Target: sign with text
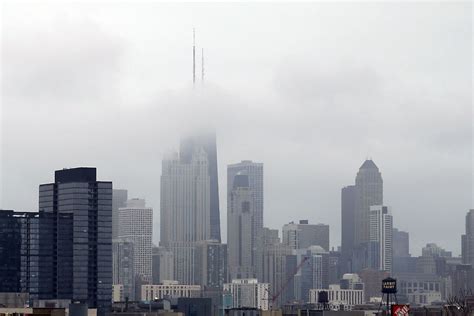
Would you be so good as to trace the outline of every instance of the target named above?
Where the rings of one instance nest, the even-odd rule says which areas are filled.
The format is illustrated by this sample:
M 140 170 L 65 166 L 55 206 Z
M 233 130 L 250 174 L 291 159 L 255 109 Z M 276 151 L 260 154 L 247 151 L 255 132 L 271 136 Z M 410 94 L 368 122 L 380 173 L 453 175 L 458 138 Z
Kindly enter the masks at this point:
M 391 315 L 394 316 L 408 316 L 409 312 L 409 305 L 404 305 L 396 304 L 391 306 Z

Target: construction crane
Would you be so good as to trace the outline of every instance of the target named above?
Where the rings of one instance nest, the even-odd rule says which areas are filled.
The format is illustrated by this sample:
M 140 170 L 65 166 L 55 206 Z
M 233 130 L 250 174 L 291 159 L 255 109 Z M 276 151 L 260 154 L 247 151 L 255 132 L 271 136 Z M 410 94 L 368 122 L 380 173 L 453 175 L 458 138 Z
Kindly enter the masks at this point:
M 305 256 L 300 263 L 294 270 L 292 274 L 287 278 L 285 282 L 281 287 L 275 294 L 271 295 L 269 291 L 267 289 L 267 291 L 271 297 L 269 300 L 271 304 L 270 303 L 270 308 L 272 308 L 275 302 L 286 288 L 287 287 L 289 283 L 299 271 L 305 263 L 309 258 L 310 257 Z

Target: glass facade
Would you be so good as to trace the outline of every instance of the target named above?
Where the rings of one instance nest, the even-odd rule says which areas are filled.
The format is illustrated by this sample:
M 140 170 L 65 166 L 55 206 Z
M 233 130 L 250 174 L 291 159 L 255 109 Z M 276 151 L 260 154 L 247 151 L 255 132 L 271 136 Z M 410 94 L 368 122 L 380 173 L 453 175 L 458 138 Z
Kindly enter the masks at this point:
M 96 170 L 92 168 L 77 168 L 56 171 L 55 183 L 41 185 L 39 191 L 39 211 L 42 218 L 39 243 L 41 255 L 49 255 L 48 259 L 40 261 L 40 278 L 45 283 L 40 291 L 40 298 L 49 299 L 67 299 L 88 303 L 89 307 L 95 307 L 99 309 L 99 313 L 108 309 L 111 303 L 112 281 L 112 182 L 99 182 L 95 180 Z

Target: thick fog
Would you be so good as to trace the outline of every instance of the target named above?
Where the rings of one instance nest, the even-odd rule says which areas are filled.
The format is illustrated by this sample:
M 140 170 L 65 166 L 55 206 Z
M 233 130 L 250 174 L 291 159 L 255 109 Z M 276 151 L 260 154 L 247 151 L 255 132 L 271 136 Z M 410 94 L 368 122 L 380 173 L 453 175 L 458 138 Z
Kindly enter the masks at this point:
M 101 3 L 86 2 L 37 4 L 12 2 L 2 3 L 1 96 L 0 208 L 37 211 L 39 183 L 53 182 L 54 170 L 66 167 L 96 166 L 100 180 L 112 180 L 115 188 L 129 189 L 129 197 L 143 197 L 154 210 L 154 237 L 158 243 L 161 160 L 165 152 L 177 149 L 180 135 L 201 127 L 214 127 L 217 134 L 222 233 L 226 240 L 226 165 L 248 159 L 264 163 L 265 226 L 280 229 L 284 223 L 301 219 L 330 224 L 332 246 L 340 245 L 340 189 L 353 183 L 358 168 L 368 156 L 378 165 L 384 180 L 384 203 L 392 207 L 395 227 L 410 232 L 411 254 L 419 254 L 424 243 L 435 242 L 459 255 L 466 211 L 472 207 L 472 144 L 472 5 L 468 3 L 412 3 L 404 2 L 368 3 L 326 2 L 295 4 L 249 3 L 219 4 Z M 192 88 L 192 27 L 196 27 L 197 84 Z M 205 81 L 201 82 L 201 48 L 205 54 Z

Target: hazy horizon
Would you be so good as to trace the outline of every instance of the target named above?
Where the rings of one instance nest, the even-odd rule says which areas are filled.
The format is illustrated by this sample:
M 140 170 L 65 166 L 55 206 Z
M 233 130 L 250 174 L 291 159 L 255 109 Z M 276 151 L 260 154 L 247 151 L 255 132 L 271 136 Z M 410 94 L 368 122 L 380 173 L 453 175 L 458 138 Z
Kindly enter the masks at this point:
M 154 211 L 154 242 L 158 244 L 161 161 L 166 151 L 177 150 L 180 136 L 200 127 L 214 127 L 217 135 L 222 240 L 226 241 L 226 165 L 244 160 L 264 162 L 264 226 L 281 230 L 283 224 L 302 219 L 330 225 L 331 248 L 340 245 L 340 196 L 342 187 L 353 184 L 358 169 L 366 158 L 372 158 L 381 171 L 384 182 L 384 204 L 392 207 L 395 228 L 410 232 L 410 252 L 418 256 L 426 243 L 434 242 L 459 256 L 467 211 L 473 207 L 472 10 L 472 3 L 411 3 L 403 2 L 345 3 L 241 3 L 173 4 L 144 2 L 125 4 L 79 2 L 73 3 L 21 4 L 8 1 L 1 4 L 1 84 L 0 209 L 37 210 L 39 184 L 53 182 L 55 170 L 80 166 L 97 166 L 99 180 L 112 180 L 115 188 L 127 189 L 130 197 L 145 198 Z M 197 61 L 197 83 L 192 87 L 192 27 L 196 29 Z M 205 83 L 201 82 L 201 47 L 205 55 Z

